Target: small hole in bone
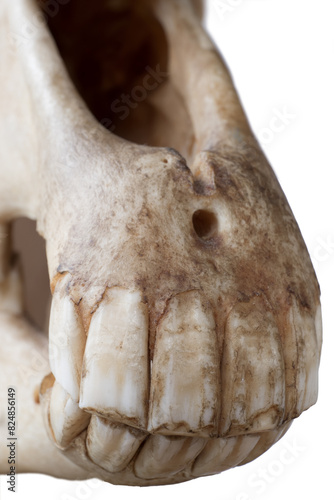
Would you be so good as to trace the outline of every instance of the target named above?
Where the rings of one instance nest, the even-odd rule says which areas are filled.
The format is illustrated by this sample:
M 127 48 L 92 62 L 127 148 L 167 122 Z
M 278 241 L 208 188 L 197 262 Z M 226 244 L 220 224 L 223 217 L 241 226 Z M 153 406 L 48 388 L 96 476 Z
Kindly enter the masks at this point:
M 205 240 L 209 239 L 213 237 L 217 234 L 218 228 L 218 221 L 216 216 L 214 213 L 207 210 L 197 210 L 193 215 L 193 226 L 196 233 L 201 239 Z

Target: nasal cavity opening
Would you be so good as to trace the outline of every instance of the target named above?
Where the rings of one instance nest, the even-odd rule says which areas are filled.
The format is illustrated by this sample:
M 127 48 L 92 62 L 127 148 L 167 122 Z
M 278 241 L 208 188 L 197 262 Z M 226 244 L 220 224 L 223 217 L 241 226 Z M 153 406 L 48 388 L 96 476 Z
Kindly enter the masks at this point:
M 193 215 L 192 221 L 194 229 L 198 237 L 203 240 L 207 240 L 212 238 L 216 236 L 218 232 L 218 220 L 215 214 L 211 211 L 202 209 L 203 210 L 197 210 Z
M 37 0 L 43 12 L 47 16 L 48 24 L 70 76 L 87 105 L 99 122 L 112 132 L 128 140 L 143 143 L 150 143 L 147 137 L 142 136 L 157 115 L 156 104 L 151 99 L 168 80 L 168 45 L 165 31 L 149 7 L 151 2 L 124 0 L 102 0 L 88 1 L 72 0 L 65 3 L 58 0 L 59 7 L 54 14 L 50 14 L 49 9 L 50 0 Z

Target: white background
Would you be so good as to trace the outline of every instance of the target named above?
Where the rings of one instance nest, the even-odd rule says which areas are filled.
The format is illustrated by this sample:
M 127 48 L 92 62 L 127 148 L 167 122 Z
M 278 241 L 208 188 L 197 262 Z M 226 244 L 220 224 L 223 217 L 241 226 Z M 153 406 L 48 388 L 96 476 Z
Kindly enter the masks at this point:
M 17 499 L 79 500 L 84 499 L 152 499 L 210 498 L 210 500 L 250 500 L 313 499 L 319 497 L 334 500 L 333 478 L 334 468 L 333 398 L 334 366 L 333 304 L 334 250 L 333 154 L 334 78 L 333 66 L 334 58 L 334 2 L 329 0 L 209 0 L 208 27 L 229 65 L 250 121 L 281 183 L 299 224 L 313 261 L 322 290 L 324 340 L 320 378 L 320 393 L 317 405 L 301 416 L 282 440 L 264 455 L 250 464 L 212 477 L 196 480 L 176 486 L 143 488 L 117 487 L 94 480 L 83 483 L 62 481 L 35 475 L 19 476 Z M 270 132 L 270 125 L 277 111 L 290 115 L 279 132 Z M 6 491 L 5 482 L 1 477 L 2 498 L 13 498 L 13 494 Z

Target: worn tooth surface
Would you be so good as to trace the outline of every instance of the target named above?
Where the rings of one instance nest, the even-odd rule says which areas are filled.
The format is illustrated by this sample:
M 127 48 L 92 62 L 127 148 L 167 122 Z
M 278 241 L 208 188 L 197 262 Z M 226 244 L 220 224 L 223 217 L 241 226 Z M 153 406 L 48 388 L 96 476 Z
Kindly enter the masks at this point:
M 222 373 L 222 385 L 223 389 L 222 404 L 222 415 L 220 431 L 220 435 L 236 435 L 246 433 L 260 432 L 276 428 L 281 420 L 284 409 L 285 388 L 284 367 L 283 355 L 278 328 L 271 312 L 267 310 L 261 298 L 256 297 L 245 303 L 238 303 L 231 312 L 227 321 L 224 346 Z
M 291 296 L 291 304 L 287 318 L 284 347 L 284 352 L 286 371 L 286 412 L 285 419 L 297 417 L 301 412 L 307 409 L 315 403 L 317 399 L 318 389 L 318 367 L 322 333 L 320 314 L 318 311 L 315 320 L 310 311 L 299 304 L 294 296 Z
M 172 298 L 164 315 L 158 326 L 157 331 L 152 370 L 149 425 L 149 430 L 163 434 L 196 435 L 207 436 L 217 434 L 217 430 L 219 386 L 219 360 L 215 327 L 215 322 L 212 312 L 199 292 L 195 290 L 182 293 Z
M 119 287 L 115 287 L 107 290 L 97 310 L 93 315 L 90 325 L 84 358 L 80 403 L 80 407 L 109 418 L 116 422 L 126 423 L 132 426 L 145 429 L 147 424 L 148 387 L 149 380 L 148 343 L 148 317 L 147 306 L 141 302 L 141 294 L 136 291 L 130 291 Z
M 268 450 L 268 449 L 282 438 L 290 427 L 292 423 L 291 421 L 284 424 L 277 429 L 271 431 L 267 431 L 260 434 L 260 438 L 253 450 L 252 450 L 243 461 L 238 464 L 239 466 L 244 465 L 254 460 L 260 456 Z
M 71 443 L 87 426 L 91 416 L 79 408 L 78 404 L 72 400 L 70 396 L 59 383 L 55 382 L 52 390 L 50 402 L 50 423 L 54 439 L 58 447 L 63 448 L 67 448 Z
M 86 443 L 87 447 L 87 451 L 90 458 L 95 464 L 112 473 L 118 472 L 124 469 L 134 456 L 142 442 L 147 437 L 147 433 L 138 430 L 121 424 L 114 424 L 94 415 L 93 415 L 88 427 Z
M 79 401 L 81 372 L 84 351 L 85 347 L 86 337 L 78 312 L 75 305 L 67 293 L 66 288 L 70 279 L 69 275 L 57 283 L 55 290 L 50 313 L 49 336 L 49 356 L 51 369 L 58 383 L 70 394 L 72 399 L 77 402 Z
M 227 438 L 218 438 L 210 439 L 203 450 L 197 458 L 192 469 L 192 474 L 194 477 L 198 477 L 207 475 L 216 474 L 236 466 L 253 450 L 260 438 L 260 435 L 246 435 L 244 436 L 238 436 Z
M 151 435 L 144 444 L 135 462 L 135 473 L 137 477 L 145 479 L 163 478 L 177 474 L 186 468 L 198 455 L 204 447 L 207 440 L 203 438 L 193 438 L 177 436 L 173 436 Z

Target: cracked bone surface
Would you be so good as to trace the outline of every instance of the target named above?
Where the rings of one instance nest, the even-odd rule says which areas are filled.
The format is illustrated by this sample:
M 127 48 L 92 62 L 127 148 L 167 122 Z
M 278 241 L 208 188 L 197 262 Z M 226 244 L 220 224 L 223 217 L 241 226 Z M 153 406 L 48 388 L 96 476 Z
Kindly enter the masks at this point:
M 1 378 L 6 384 L 24 388 L 19 415 L 21 432 L 20 470 L 76 479 L 94 476 L 115 484 L 152 485 L 176 483 L 217 473 L 255 459 L 282 437 L 294 419 L 316 402 L 321 342 L 321 318 L 318 283 L 298 226 L 277 180 L 252 133 L 225 64 L 203 28 L 199 1 L 175 0 L 55 2 L 57 9 L 44 0 L 0 0 L 0 107 L 2 111 L 0 123 L 0 329 L 7 348 L 1 352 Z M 36 220 L 38 233 L 45 239 L 52 298 L 49 334 L 49 365 L 46 359 L 46 339 L 23 318 L 20 271 L 11 248 L 10 225 L 20 215 Z M 15 340 L 17 363 L 31 375 L 25 377 L 12 368 L 8 350 Z M 6 473 L 5 449 L 0 449 L 0 473 Z M 41 381 L 41 405 L 36 398 L 36 388 Z M 40 21 L 43 12 L 48 22 Z

